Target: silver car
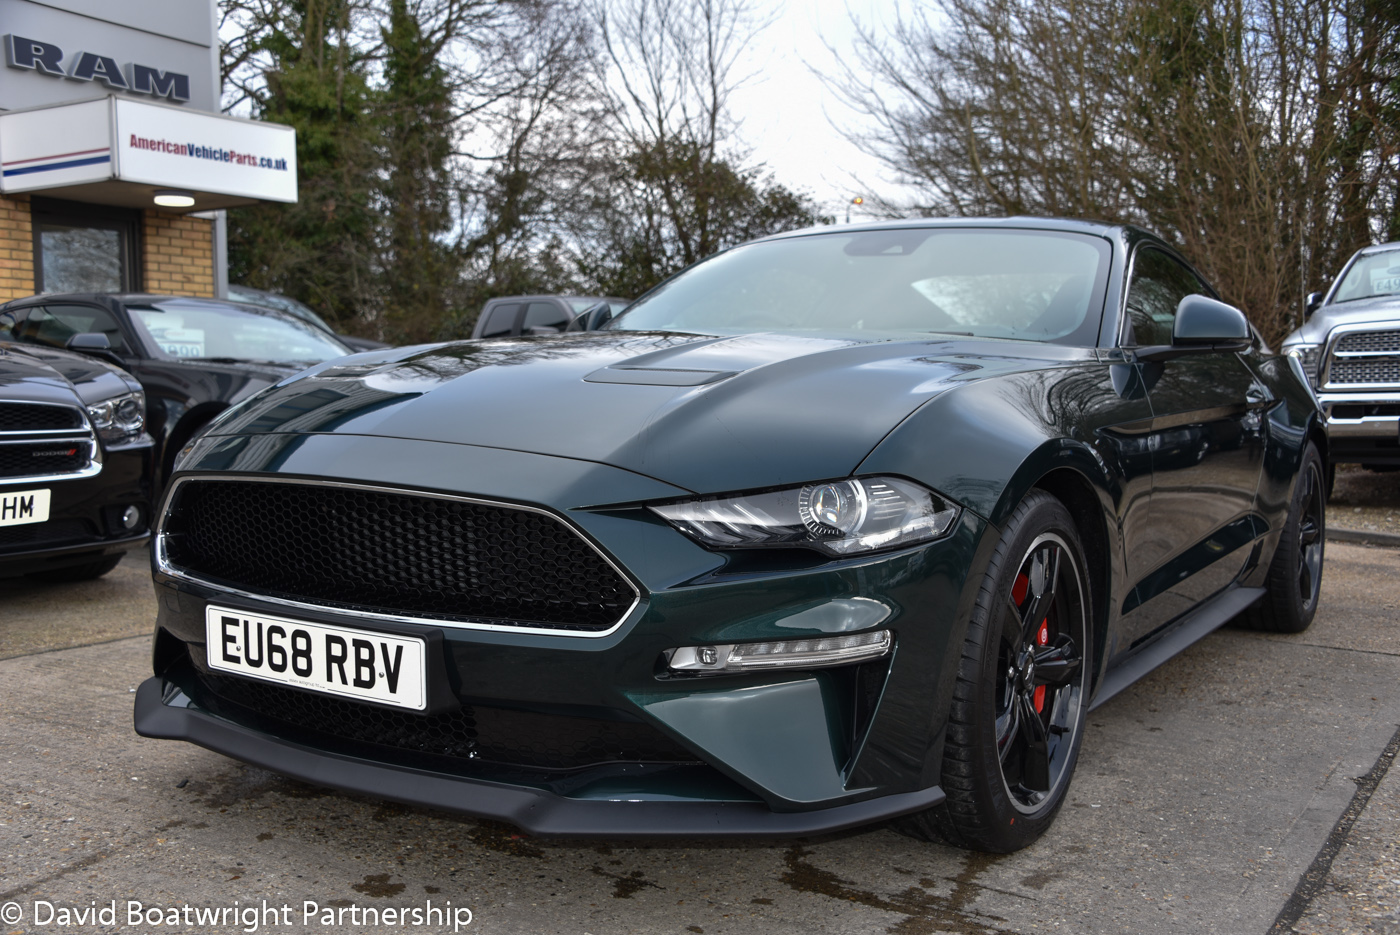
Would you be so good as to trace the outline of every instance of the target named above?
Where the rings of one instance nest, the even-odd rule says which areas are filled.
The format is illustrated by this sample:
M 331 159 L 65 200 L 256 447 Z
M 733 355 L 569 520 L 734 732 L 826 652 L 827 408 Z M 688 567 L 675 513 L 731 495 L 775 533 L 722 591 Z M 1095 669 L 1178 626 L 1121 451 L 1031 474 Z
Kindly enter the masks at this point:
M 1347 462 L 1378 466 L 1400 466 L 1400 241 L 1364 248 L 1354 255 L 1326 294 L 1309 294 L 1304 325 L 1285 338 L 1283 351 L 1298 360 L 1318 395 L 1329 439 L 1329 456 L 1332 463 Z

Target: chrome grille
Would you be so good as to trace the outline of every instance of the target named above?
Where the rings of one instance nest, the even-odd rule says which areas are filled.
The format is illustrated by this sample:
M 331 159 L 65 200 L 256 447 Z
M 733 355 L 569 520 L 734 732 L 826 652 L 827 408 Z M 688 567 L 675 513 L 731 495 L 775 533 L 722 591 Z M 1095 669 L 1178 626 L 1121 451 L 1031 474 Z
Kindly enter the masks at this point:
M 74 406 L 0 399 L 0 482 L 8 484 L 43 480 L 91 476 L 101 470 L 101 455 L 95 439 L 81 410 Z
M 1328 357 L 1324 364 L 1324 389 L 1343 389 L 1355 387 L 1400 387 L 1400 329 L 1374 330 L 1347 330 L 1350 326 L 1341 326 L 1331 342 Z
M 1347 334 L 1338 339 L 1336 349 L 1337 353 L 1387 353 L 1400 354 L 1400 331 L 1371 331 Z
M 1379 384 L 1400 383 L 1400 359 L 1338 359 L 1333 362 L 1330 373 L 1330 384 Z

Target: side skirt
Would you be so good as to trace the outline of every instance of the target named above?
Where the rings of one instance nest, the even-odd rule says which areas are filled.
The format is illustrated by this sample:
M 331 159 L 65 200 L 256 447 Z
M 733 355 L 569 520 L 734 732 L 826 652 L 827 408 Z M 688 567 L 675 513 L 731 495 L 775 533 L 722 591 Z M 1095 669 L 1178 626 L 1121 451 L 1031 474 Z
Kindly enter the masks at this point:
M 1110 670 L 1100 685 L 1089 710 L 1094 710 L 1163 663 L 1169 660 L 1214 631 L 1253 604 L 1266 593 L 1264 588 L 1235 587 L 1222 592 L 1182 618 L 1178 623 L 1168 629 L 1157 639 L 1146 645 Z

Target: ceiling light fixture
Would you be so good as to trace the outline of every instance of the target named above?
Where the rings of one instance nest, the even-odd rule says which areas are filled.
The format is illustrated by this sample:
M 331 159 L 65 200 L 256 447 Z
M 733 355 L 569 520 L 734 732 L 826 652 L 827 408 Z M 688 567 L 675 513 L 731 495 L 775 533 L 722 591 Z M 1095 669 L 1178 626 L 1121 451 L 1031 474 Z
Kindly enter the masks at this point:
M 173 208 L 185 208 L 194 206 L 195 198 L 192 193 L 180 190 L 157 190 L 154 194 L 154 202 L 157 206 Z

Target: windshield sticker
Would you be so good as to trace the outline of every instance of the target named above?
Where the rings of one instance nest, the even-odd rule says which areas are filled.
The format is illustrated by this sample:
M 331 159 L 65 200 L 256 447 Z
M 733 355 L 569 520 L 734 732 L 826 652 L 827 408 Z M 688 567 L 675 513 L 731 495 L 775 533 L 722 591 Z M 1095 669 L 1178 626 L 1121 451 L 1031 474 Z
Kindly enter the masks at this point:
M 170 356 L 184 358 L 195 358 L 205 356 L 205 329 L 185 328 L 171 328 L 159 329 L 151 328 L 152 334 L 161 350 Z
M 1400 266 L 1394 266 L 1387 268 L 1375 269 L 1371 270 L 1372 294 L 1391 294 L 1400 293 Z

